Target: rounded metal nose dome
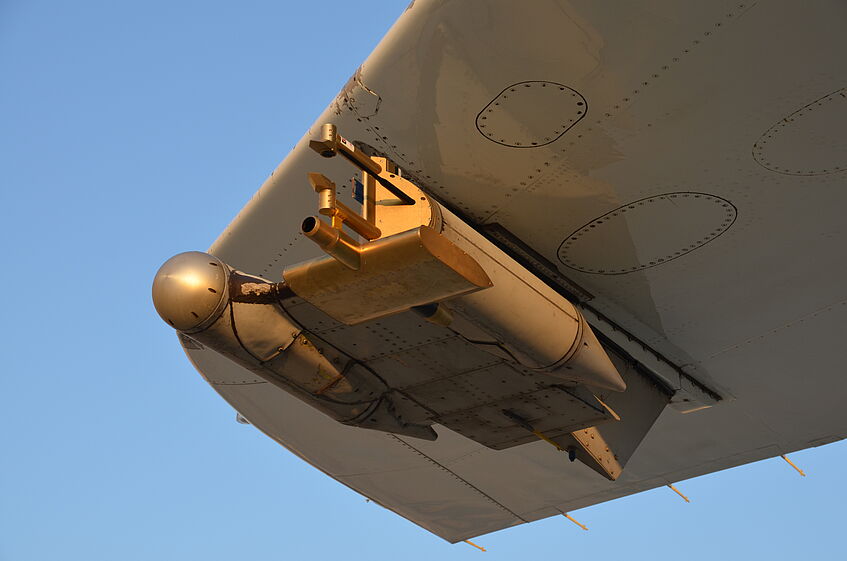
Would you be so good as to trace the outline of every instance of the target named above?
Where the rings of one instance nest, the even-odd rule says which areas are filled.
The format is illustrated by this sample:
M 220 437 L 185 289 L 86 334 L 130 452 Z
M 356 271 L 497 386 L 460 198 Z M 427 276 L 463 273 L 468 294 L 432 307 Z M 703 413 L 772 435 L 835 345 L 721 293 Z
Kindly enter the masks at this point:
M 158 313 L 168 324 L 181 331 L 190 331 L 204 326 L 220 314 L 226 304 L 228 268 L 222 261 L 211 255 L 201 252 L 192 251 L 179 254 L 171 258 L 163 264 L 155 276 L 152 288 L 153 303 Z

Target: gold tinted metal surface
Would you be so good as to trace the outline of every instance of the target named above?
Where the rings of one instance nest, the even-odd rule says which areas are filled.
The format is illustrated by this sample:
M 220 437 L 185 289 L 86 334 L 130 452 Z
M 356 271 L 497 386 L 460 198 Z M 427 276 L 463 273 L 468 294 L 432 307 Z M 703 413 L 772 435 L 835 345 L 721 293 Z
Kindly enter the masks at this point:
M 785 455 L 784 455 L 779 456 L 783 459 L 793 468 L 800 474 L 798 475 L 805 477 L 806 475 L 802 469 L 801 469 L 796 465 Z
M 588 528 L 584 525 L 579 522 L 567 513 L 563 513 L 564 518 L 565 517 L 581 528 L 583 530 L 588 531 Z
M 376 180 L 395 196 L 403 204 L 414 204 L 414 199 L 404 192 L 402 188 L 398 187 L 393 179 L 396 176 L 392 173 L 390 177 L 386 177 L 387 173 L 382 164 L 355 147 L 353 143 L 338 134 L 337 127 L 333 124 L 328 123 L 321 126 L 321 135 L 319 140 L 310 140 L 309 147 L 324 157 L 330 158 L 339 153 L 363 172 L 374 176 Z
M 336 184 L 321 173 L 308 173 L 310 183 L 319 196 L 319 212 L 323 215 L 331 217 L 334 228 L 340 229 L 345 222 L 354 232 L 369 240 L 377 239 L 382 235 L 379 229 L 367 220 L 336 199 Z
M 690 503 L 690 499 L 680 491 L 672 484 L 667 484 L 667 487 L 674 491 L 677 494 L 687 503 Z
M 226 303 L 227 267 L 223 262 L 211 255 L 197 251 L 181 253 L 171 258 L 163 264 L 155 276 L 152 288 L 153 303 L 160 316 L 173 327 L 181 331 L 189 332 L 204 326 L 219 315 Z
M 388 189 L 367 173 L 363 173 L 363 184 L 373 186 L 373 204 L 375 208 L 375 224 L 380 228 L 383 237 L 394 234 L 422 225 L 440 231 L 441 216 L 438 206 L 414 183 L 398 175 L 396 169 L 392 169 L 391 162 L 385 158 L 376 157 L 372 159 L 384 168 L 380 176 L 384 180 L 391 181 L 414 201 L 410 204 L 404 204 Z
M 426 226 L 368 243 L 360 248 L 361 264 L 359 270 L 354 270 L 332 257 L 324 257 L 287 268 L 283 273 L 286 283 L 296 294 L 337 320 L 350 325 L 405 310 L 417 305 L 426 304 L 489 287 L 492 283 L 484 270 L 467 254 L 441 235 Z
M 353 270 L 358 270 L 361 265 L 361 246 L 341 230 L 335 229 L 316 217 L 308 217 L 303 222 L 301 228 L 305 236 L 314 242 L 333 258 L 346 267 Z
M 596 427 L 592 427 L 574 432 L 570 435 L 578 444 L 577 457 L 585 464 L 608 479 L 614 481 L 620 476 L 623 467 L 615 456 L 614 451 L 606 441 Z

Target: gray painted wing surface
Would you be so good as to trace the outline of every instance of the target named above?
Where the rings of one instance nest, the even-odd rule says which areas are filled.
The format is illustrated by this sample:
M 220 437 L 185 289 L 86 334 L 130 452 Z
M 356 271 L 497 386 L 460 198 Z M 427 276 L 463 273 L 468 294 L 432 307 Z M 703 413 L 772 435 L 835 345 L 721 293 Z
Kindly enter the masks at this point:
M 847 432 L 839 328 L 847 318 L 844 251 L 847 174 L 847 68 L 845 64 L 847 7 L 841 2 L 796 3 L 668 2 L 620 4 L 613 10 L 594 2 L 536 2 L 529 11 L 507 1 L 417 2 L 405 13 L 332 104 L 212 247 L 212 252 L 239 269 L 275 280 L 284 266 L 316 256 L 316 249 L 298 233 L 300 220 L 314 211 L 314 196 L 304 178 L 312 170 L 340 179 L 351 175 L 345 162 L 321 159 L 306 144 L 322 122 L 335 122 L 344 135 L 389 156 L 424 188 L 480 225 L 498 224 L 526 243 L 594 297 L 589 303 L 725 397 L 717 406 L 686 414 L 667 408 L 615 483 L 602 479 L 580 463 L 570 464 L 543 441 L 495 452 L 438 426 L 439 440 L 428 442 L 342 426 L 205 349 L 188 349 L 189 355 L 217 391 L 256 426 L 319 469 L 451 542 L 622 496 L 678 480 L 843 438 Z

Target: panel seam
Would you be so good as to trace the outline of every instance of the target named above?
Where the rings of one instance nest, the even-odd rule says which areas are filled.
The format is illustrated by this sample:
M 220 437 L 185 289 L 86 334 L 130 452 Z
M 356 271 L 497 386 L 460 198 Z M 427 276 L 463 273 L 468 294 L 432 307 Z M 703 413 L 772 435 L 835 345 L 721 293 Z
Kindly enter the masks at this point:
M 439 469 L 449 474 L 454 478 L 493 504 L 522 522 L 526 523 L 528 521 L 495 499 L 483 491 L 442 464 L 407 442 L 401 438 L 393 434 L 388 434 L 388 436 L 414 452 L 425 459 Z

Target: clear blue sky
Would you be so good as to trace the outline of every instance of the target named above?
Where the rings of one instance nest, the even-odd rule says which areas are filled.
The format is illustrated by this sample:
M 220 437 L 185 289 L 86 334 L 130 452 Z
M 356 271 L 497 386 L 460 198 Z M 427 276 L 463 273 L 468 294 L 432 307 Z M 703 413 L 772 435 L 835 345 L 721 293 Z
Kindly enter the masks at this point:
M 236 424 L 233 410 L 209 388 L 184 357 L 172 331 L 157 316 L 150 302 L 150 282 L 160 263 L 179 251 L 207 248 L 299 138 L 402 11 L 408 0 L 388 2 L 53 2 L 1 0 L 0 11 L 0 149 L 4 308 L 2 327 L 2 428 L 0 432 L 0 560 L 105 560 L 438 559 L 598 558 L 609 559 L 799 559 L 843 556 L 842 467 L 847 461 L 847 445 L 840 443 L 792 455 L 810 476 L 801 478 L 779 458 L 678 484 L 693 500 L 688 505 L 666 488 L 572 513 L 591 528 L 587 533 L 560 517 L 478 538 L 488 554 L 462 544 L 451 546 L 326 477 L 250 427 Z M 343 46 L 330 56 L 309 46 L 315 34 L 334 34 Z

